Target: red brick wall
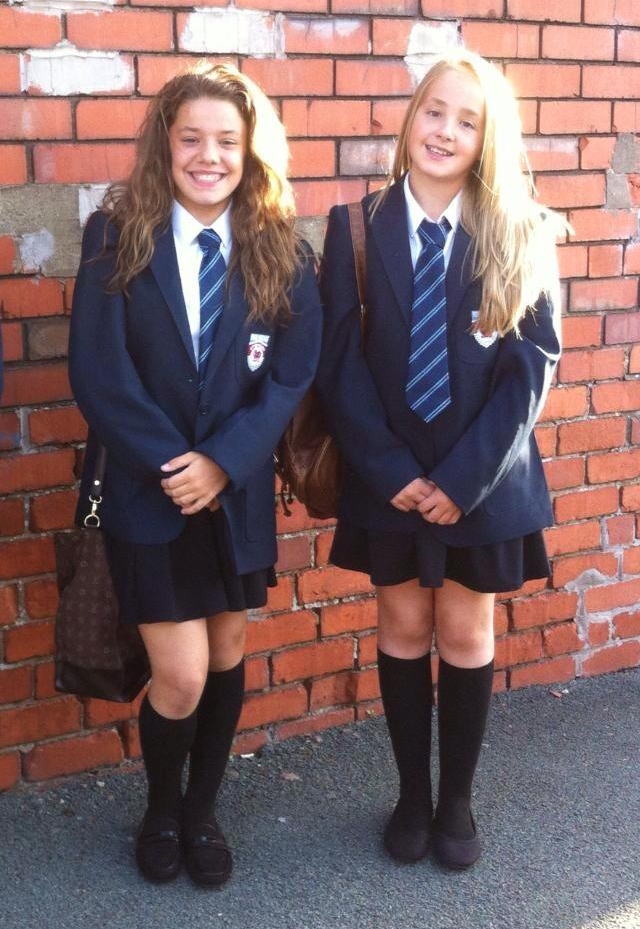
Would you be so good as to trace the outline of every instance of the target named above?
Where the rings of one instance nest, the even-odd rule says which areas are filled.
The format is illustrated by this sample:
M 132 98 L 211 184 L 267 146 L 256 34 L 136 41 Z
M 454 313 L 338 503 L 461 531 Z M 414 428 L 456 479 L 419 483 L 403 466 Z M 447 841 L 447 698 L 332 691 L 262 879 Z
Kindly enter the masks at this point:
M 468 46 L 503 64 L 519 95 L 533 167 L 542 200 L 567 214 L 576 232 L 559 248 L 566 301 L 564 359 L 537 432 L 554 497 L 557 524 L 547 532 L 554 578 L 501 598 L 496 610 L 497 689 L 555 683 L 640 664 L 640 346 L 638 206 L 640 182 L 640 76 L 640 6 L 636 0 L 238 0 L 207 0 L 206 11 L 190 0 L 131 0 L 101 11 L 44 12 L 0 3 L 0 227 L 0 304 L 7 365 L 0 420 L 0 789 L 138 756 L 135 709 L 55 695 L 52 671 L 53 621 L 56 605 L 52 532 L 69 526 L 74 504 L 76 468 L 86 428 L 71 401 L 65 363 L 68 316 L 80 238 L 80 219 L 97 186 L 122 176 L 131 164 L 132 139 L 148 98 L 175 70 L 207 51 L 238 64 L 276 100 L 291 137 L 292 169 L 302 226 L 318 246 L 329 205 L 360 196 L 379 181 L 413 81 L 411 63 L 423 53 L 460 35 Z M 311 522 L 297 505 L 291 518 L 280 517 L 280 584 L 249 626 L 248 692 L 238 744 L 245 750 L 288 735 L 316 730 L 380 712 L 375 669 L 375 608 L 364 577 L 326 567 L 332 526 Z

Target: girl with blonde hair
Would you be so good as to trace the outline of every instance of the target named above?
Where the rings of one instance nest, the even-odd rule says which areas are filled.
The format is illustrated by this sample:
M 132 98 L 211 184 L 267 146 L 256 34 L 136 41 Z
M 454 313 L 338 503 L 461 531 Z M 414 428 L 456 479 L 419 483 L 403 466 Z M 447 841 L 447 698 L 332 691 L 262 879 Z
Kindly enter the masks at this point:
M 481 747 L 493 681 L 495 592 L 517 590 L 526 580 L 550 575 L 542 532 L 553 516 L 533 427 L 542 408 L 560 351 L 558 286 L 554 249 L 559 223 L 535 201 L 526 168 L 516 102 L 507 81 L 493 65 L 467 50 L 454 50 L 437 59 L 415 91 L 400 131 L 391 177 L 383 190 L 362 200 L 366 221 L 366 317 L 363 336 L 346 207 L 331 209 L 320 282 L 326 313 L 323 347 L 317 380 L 329 423 L 348 462 L 331 559 L 337 566 L 368 573 L 376 588 L 378 608 L 378 664 L 380 688 L 400 783 L 399 798 L 383 832 L 386 851 L 398 861 L 419 861 L 431 849 L 439 864 L 454 869 L 470 867 L 480 855 L 481 845 L 471 807 L 472 784 Z M 438 650 L 439 787 L 434 811 L 431 786 L 432 643 Z
M 232 870 L 232 852 L 217 821 L 214 807 L 243 702 L 246 611 L 265 604 L 276 561 L 273 449 L 314 374 L 319 351 L 321 316 L 311 251 L 295 234 L 292 194 L 285 175 L 288 155 L 284 130 L 265 95 L 233 66 L 204 64 L 169 81 L 152 100 L 139 137 L 135 164 L 127 182 L 112 186 L 102 209 L 90 218 L 85 231 L 71 319 L 70 374 L 75 398 L 90 427 L 80 498 L 85 501 L 98 445 L 106 447 L 107 460 L 101 516 L 122 621 L 138 625 L 149 656 L 153 678 L 140 710 L 140 736 L 148 783 L 148 805 L 135 842 L 138 868 L 149 880 L 164 881 L 177 876 L 183 855 L 192 880 L 207 886 L 224 884 Z M 188 780 L 183 797 L 181 776 L 188 758 Z

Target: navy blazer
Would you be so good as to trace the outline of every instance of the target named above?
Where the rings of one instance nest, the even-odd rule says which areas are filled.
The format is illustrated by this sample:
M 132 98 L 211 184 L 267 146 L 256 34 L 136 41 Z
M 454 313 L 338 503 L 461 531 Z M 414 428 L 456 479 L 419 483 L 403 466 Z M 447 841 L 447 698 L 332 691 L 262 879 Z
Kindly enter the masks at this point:
M 273 449 L 314 376 L 321 342 L 321 312 L 313 264 L 308 251 L 291 294 L 292 318 L 286 326 L 247 321 L 248 308 L 240 274 L 232 276 L 201 394 L 198 390 L 197 366 L 181 287 L 172 228 L 158 235 L 151 264 L 131 281 L 127 293 L 107 293 L 105 287 L 113 268 L 115 232 L 109 224 L 110 243 L 106 253 L 103 247 L 106 215 L 98 212 L 89 219 L 83 238 L 81 265 L 75 287 L 71 323 L 69 357 L 70 378 L 74 396 L 90 427 L 77 519 L 84 518 L 97 441 L 107 448 L 107 464 L 101 509 L 103 527 L 111 536 L 136 543 L 163 543 L 178 537 L 186 518 L 161 488 L 161 464 L 192 449 L 203 453 L 215 461 L 231 478 L 219 498 L 228 521 L 236 570 L 241 574 L 275 564 L 276 556 Z M 249 367 L 248 350 L 254 334 L 269 338 L 261 365 Z
M 421 474 L 434 481 L 464 512 L 454 526 L 431 526 L 435 535 L 445 543 L 458 546 L 492 543 L 518 537 L 548 525 L 552 519 L 550 500 L 532 427 L 541 411 L 560 352 L 559 313 L 547 296 L 541 296 L 533 312 L 528 312 L 520 324 L 520 338 L 513 331 L 502 338 L 484 339 L 471 333 L 473 315 L 480 305 L 481 285 L 470 277 L 470 237 L 459 224 L 446 275 L 448 360 L 452 403 L 428 425 L 406 405 L 405 394 L 413 288 L 413 276 L 403 184 L 394 184 L 366 228 L 367 280 L 364 343 L 361 337 L 358 299 L 347 211 L 345 206 L 334 207 L 330 212 L 321 271 L 321 294 L 325 307 L 325 324 L 317 384 L 330 426 L 348 462 L 339 515 L 357 525 L 372 528 L 408 531 L 424 523 L 418 512 L 402 513 L 390 505 L 390 498 Z M 366 216 L 373 195 L 363 199 Z

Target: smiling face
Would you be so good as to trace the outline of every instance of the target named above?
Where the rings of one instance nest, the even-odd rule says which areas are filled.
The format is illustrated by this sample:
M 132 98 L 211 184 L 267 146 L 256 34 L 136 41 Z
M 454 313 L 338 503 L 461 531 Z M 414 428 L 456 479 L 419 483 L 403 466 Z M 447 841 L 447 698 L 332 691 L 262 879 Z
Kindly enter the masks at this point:
M 247 144 L 246 126 L 236 106 L 228 100 L 209 97 L 202 97 L 183 103 L 179 108 L 169 131 L 169 143 L 171 159 L 171 171 L 175 189 L 175 199 L 203 225 L 210 225 L 224 212 L 242 178 Z
M 410 184 L 417 191 L 437 192 L 449 202 L 464 185 L 482 150 L 484 134 L 484 100 L 480 84 L 469 71 L 449 68 L 428 86 L 414 116 L 407 138 L 407 150 L 410 166 Z

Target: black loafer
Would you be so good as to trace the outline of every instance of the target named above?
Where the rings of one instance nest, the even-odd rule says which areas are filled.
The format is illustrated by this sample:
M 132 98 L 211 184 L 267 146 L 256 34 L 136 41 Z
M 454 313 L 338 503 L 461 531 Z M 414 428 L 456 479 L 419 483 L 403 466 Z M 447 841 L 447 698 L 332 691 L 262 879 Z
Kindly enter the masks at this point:
M 139 828 L 136 840 L 135 856 L 138 867 L 144 877 L 151 881 L 158 882 L 164 882 L 174 879 L 179 872 L 181 863 L 180 829 L 178 821 L 171 816 L 157 815 L 151 816 L 147 814 Z
M 409 863 L 421 860 L 428 854 L 430 839 L 432 810 L 429 805 L 421 803 L 417 804 L 408 800 L 400 798 L 397 803 L 385 829 L 383 839 L 385 848 L 391 857 L 400 862 Z
M 189 875 L 195 883 L 206 886 L 222 886 L 230 877 L 233 865 L 232 853 L 222 832 L 216 821 L 214 817 L 208 821 L 195 824 L 184 837 L 184 851 L 186 864 Z
M 479 859 L 482 849 L 480 840 L 477 834 L 475 821 L 471 813 L 472 836 L 463 838 L 456 838 L 445 833 L 434 823 L 432 835 L 432 846 L 434 856 L 439 864 L 446 868 L 453 870 L 464 870 L 472 866 Z

